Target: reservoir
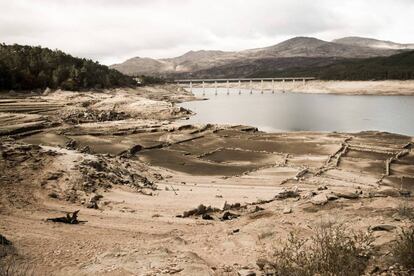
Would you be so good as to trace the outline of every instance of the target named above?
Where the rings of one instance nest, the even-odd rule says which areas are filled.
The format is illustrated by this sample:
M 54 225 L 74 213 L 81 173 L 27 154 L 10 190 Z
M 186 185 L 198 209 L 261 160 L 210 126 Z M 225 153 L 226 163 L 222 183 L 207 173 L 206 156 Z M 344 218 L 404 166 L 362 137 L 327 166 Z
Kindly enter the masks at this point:
M 207 98 L 208 100 L 193 101 L 180 104 L 180 106 L 191 110 L 197 114 L 189 118 L 190 123 L 238 124 L 254 126 L 260 130 L 269 132 L 296 131 L 356 132 L 370 130 L 383 131 L 414 136 L 414 96 L 379 96 L 316 94 L 271 92 L 266 90 L 263 94 L 259 91 L 241 90 L 239 95 L 239 89 L 230 89 L 228 95 L 226 88 L 218 89 L 217 96 L 214 88 L 206 89 L 204 96 L 201 88 L 193 88 L 192 92 L 199 97 Z

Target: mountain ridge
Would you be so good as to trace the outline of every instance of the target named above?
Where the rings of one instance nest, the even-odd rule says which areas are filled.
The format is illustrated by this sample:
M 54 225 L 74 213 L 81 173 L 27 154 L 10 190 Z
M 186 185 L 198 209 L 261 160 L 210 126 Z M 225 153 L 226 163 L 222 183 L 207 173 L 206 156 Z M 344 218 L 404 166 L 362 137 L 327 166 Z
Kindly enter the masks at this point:
M 380 56 L 390 56 L 404 50 L 410 49 L 402 46 L 396 47 L 399 45 L 406 45 L 388 41 L 384 41 L 367 38 L 347 37 L 335 40 L 331 42 L 322 40 L 312 37 L 295 37 L 267 47 L 235 51 L 206 50 L 190 51 L 178 57 L 160 59 L 142 58 L 133 58 L 121 63 L 112 65 L 109 67 L 128 75 L 146 75 L 166 77 L 190 77 L 194 75 L 209 77 L 211 73 L 203 75 L 198 72 L 212 72 L 211 68 L 228 68 L 232 71 L 232 64 L 243 64 L 243 66 L 254 68 L 259 61 L 263 65 L 263 60 L 267 60 L 273 66 L 279 65 L 282 70 L 287 63 L 290 66 L 300 67 L 302 62 L 308 63 L 305 58 L 316 58 L 322 63 L 326 65 L 338 59 L 359 58 L 367 58 Z M 394 47 L 373 47 L 382 41 L 384 45 L 394 45 Z

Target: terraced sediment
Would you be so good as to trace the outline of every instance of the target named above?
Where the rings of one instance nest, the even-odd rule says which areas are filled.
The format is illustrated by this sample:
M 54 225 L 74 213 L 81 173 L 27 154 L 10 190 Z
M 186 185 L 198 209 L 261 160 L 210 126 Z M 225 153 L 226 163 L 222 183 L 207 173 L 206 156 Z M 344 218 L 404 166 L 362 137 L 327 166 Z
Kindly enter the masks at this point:
M 107 91 L 100 93 L 58 91 L 49 95 L 0 100 L 0 233 L 12 242 L 18 253 L 7 256 L 35 268 L 40 274 L 81 275 L 157 275 L 161 274 L 196 275 L 235 275 L 243 269 L 261 273 L 256 261 L 266 255 L 294 230 L 304 237 L 311 235 L 314 225 L 325 220 L 341 223 L 353 230 L 367 230 L 378 224 L 405 227 L 409 221 L 396 216 L 400 205 L 414 206 L 411 195 L 414 191 L 414 164 L 413 137 L 377 132 L 345 133 L 314 133 L 310 132 L 266 133 L 244 126 L 190 125 L 178 118 L 190 117 L 190 112 L 174 106 L 176 102 L 193 99 L 192 95 L 174 86 Z M 79 225 L 62 225 L 46 222 L 45 218 L 58 217 L 80 209 L 79 217 L 87 222 Z M 395 237 L 397 230 L 375 232 L 375 244 L 382 253 Z M 379 256 L 369 265 L 387 267 L 387 261 Z M 188 212 L 195 209 L 204 213 Z

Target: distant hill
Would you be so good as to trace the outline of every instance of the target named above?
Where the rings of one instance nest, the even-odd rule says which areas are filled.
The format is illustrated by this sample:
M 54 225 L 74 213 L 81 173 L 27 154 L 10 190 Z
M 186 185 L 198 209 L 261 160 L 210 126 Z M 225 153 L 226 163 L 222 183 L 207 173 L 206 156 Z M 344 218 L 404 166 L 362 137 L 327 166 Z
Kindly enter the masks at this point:
M 282 70 L 266 69 L 268 70 L 259 70 L 249 75 L 248 77 L 265 77 L 312 76 L 324 80 L 381 80 L 392 79 L 405 80 L 414 79 L 414 51 L 409 51 L 387 57 L 378 57 L 363 59 L 341 60 L 329 65 L 319 66 L 316 63 L 314 66 L 302 67 L 293 67 L 288 69 Z
M 334 43 L 338 43 L 340 44 L 358 46 L 374 48 L 384 49 L 405 50 L 410 49 L 414 50 L 414 44 L 405 44 L 397 43 L 390 41 L 379 40 L 370 38 L 356 37 L 347 37 L 339 39 L 333 40 Z
M 0 44 L 0 90 L 23 90 L 51 88 L 60 88 L 68 90 L 75 90 L 95 88 L 107 88 L 133 85 L 135 82 L 131 77 L 87 59 L 76 58 L 61 51 L 38 47 Z
M 110 67 L 129 75 L 140 75 L 142 74 L 174 78 L 179 77 L 191 77 L 195 76 L 207 78 L 221 76 L 221 77 L 234 76 L 238 73 L 240 77 L 259 71 L 270 69 L 276 69 L 281 70 L 293 67 L 306 67 L 310 64 L 317 63 L 325 65 L 339 60 L 353 58 L 364 58 L 380 56 L 389 56 L 400 52 L 402 48 L 371 47 L 372 44 L 366 45 L 362 43 L 350 43 L 347 39 L 331 42 L 329 42 L 309 37 L 296 37 L 269 47 L 232 52 L 218 51 L 191 51 L 181 56 L 168 59 L 132 58 L 120 64 L 113 65 Z

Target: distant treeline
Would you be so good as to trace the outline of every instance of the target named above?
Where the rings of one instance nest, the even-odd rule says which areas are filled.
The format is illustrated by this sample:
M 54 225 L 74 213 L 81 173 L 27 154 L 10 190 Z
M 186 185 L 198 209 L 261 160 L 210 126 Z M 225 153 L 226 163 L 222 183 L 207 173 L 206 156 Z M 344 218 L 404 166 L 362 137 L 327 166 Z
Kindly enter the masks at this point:
M 61 51 L 38 47 L 0 44 L 0 90 L 20 90 L 43 89 L 47 87 L 55 89 L 59 88 L 67 90 L 78 90 L 94 88 L 98 89 L 116 87 L 135 85 L 136 82 L 130 77 L 91 60 L 86 59 L 76 58 Z
M 299 67 L 287 69 L 282 71 L 278 70 L 266 70 L 258 71 L 248 77 L 298 77 L 309 76 L 324 80 L 385 80 L 389 79 L 396 80 L 407 80 L 414 79 L 414 51 L 409 51 L 387 57 L 379 57 L 363 59 L 342 60 L 330 65 L 302 68 Z

